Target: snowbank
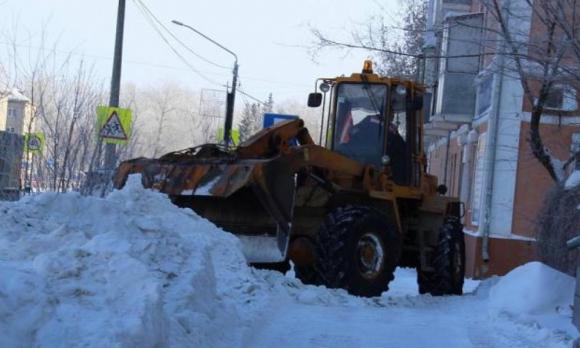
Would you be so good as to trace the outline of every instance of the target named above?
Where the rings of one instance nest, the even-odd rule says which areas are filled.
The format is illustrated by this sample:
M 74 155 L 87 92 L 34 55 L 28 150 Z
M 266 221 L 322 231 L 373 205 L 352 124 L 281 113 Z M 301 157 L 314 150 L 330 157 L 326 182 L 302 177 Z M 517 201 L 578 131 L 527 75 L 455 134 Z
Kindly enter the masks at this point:
M 495 286 L 491 289 L 489 299 L 489 305 L 492 310 L 503 311 L 519 315 L 523 314 L 536 315 L 554 313 L 562 309 L 566 310 L 569 309 L 573 302 L 575 286 L 575 279 L 565 274 L 551 268 L 539 262 L 530 262 L 515 269 L 500 279 Z
M 239 240 L 188 210 L 176 208 L 164 195 L 143 189 L 137 177 L 131 177 L 123 190 L 114 192 L 106 198 L 84 197 L 74 193 L 60 194 L 49 193 L 26 198 L 16 203 L 0 203 L 0 328 L 0 347 L 32 346 L 145 347 L 174 346 L 235 346 L 239 344 L 239 319 L 235 301 L 249 301 L 252 276 L 240 250 Z

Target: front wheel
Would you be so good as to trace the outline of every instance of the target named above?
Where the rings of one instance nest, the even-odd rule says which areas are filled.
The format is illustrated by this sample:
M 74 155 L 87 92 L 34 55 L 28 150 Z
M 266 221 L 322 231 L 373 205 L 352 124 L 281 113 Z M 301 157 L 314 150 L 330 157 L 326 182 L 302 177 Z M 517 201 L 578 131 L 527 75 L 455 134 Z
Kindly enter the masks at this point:
M 315 269 L 320 282 L 330 288 L 343 288 L 353 295 L 364 296 L 377 296 L 388 289 L 388 284 L 394 277 L 394 272 L 401 254 L 401 239 L 393 224 L 380 212 L 372 208 L 361 206 L 348 206 L 339 208 L 329 214 L 319 231 L 317 243 L 317 254 Z

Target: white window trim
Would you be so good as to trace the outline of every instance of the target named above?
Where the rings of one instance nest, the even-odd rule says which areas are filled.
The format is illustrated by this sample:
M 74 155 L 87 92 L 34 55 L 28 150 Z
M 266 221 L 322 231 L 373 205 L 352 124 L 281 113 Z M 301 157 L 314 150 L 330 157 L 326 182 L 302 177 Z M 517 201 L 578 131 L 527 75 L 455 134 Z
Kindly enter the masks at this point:
M 573 154 L 578 151 L 580 150 L 580 133 L 573 133 L 571 136 L 571 141 L 570 150 L 571 154 Z
M 573 111 L 578 110 L 577 96 L 576 91 L 575 89 L 568 86 L 564 88 L 562 109 L 566 111 Z
M 474 226 L 479 226 L 480 222 L 481 209 L 482 209 L 484 197 L 484 188 L 485 184 L 483 180 L 485 175 L 485 156 L 487 137 L 487 132 L 479 134 L 478 140 L 476 144 L 474 156 L 474 167 L 470 197 L 471 223 Z M 473 213 L 477 212 L 477 214 Z

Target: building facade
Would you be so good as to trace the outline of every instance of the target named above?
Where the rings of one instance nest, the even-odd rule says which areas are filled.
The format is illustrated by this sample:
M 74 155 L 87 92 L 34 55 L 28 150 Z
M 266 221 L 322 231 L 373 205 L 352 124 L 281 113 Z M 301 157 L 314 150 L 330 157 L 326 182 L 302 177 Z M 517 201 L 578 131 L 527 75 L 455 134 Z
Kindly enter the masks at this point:
M 12 89 L 0 94 L 0 200 L 11 200 L 18 199 L 21 191 L 22 176 L 26 167 L 26 159 L 24 155 L 24 135 L 30 131 L 34 131 L 35 127 L 33 114 L 34 109 L 30 101 L 26 96 L 16 89 Z
M 24 140 L 24 136 L 13 133 L 0 131 L 0 200 L 15 200 L 19 198 L 21 186 L 20 176 L 23 156 Z
M 440 57 L 425 60 L 424 81 L 428 88 L 425 134 L 428 138 L 428 172 L 438 176 L 440 182 L 448 187 L 448 195 L 459 196 L 466 206 L 463 219 L 466 242 L 466 272 L 468 276 L 483 277 L 495 274 L 502 274 L 536 257 L 536 219 L 545 195 L 553 183 L 547 172 L 531 153 L 529 142 L 531 109 L 518 76 L 503 69 L 505 57 L 493 52 L 500 52 L 502 43 L 500 36 L 487 29 L 497 25 L 478 0 L 430 0 L 425 55 Z M 556 84 L 552 89 L 541 122 L 541 135 L 553 158 L 564 162 L 580 145 L 580 122 L 579 99 L 574 88 Z M 509 27 L 520 34 L 532 38 L 544 30 L 525 0 L 507 0 L 502 2 Z
M 30 99 L 17 89 L 13 89 L 0 94 L 0 131 L 23 135 L 24 134 L 29 132 L 34 130 L 34 119 L 33 115 L 34 111 Z

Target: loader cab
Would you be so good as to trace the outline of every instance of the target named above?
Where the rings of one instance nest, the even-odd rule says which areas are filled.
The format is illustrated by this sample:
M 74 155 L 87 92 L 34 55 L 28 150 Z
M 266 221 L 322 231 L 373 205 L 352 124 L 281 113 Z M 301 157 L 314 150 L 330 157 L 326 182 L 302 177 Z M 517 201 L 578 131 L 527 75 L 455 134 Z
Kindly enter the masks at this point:
M 341 77 L 333 79 L 323 79 L 324 83 L 331 86 L 327 117 L 323 117 L 326 121 L 325 141 L 323 145 L 332 150 L 362 163 L 372 165 L 377 168 L 390 168 L 395 182 L 400 185 L 409 185 L 418 186 L 420 182 L 422 150 L 421 135 L 421 109 L 422 91 L 409 82 L 382 77 L 372 73 L 372 65 L 366 62 L 362 74 L 353 74 L 349 77 Z M 313 106 L 326 98 L 315 97 L 309 96 L 309 106 Z

